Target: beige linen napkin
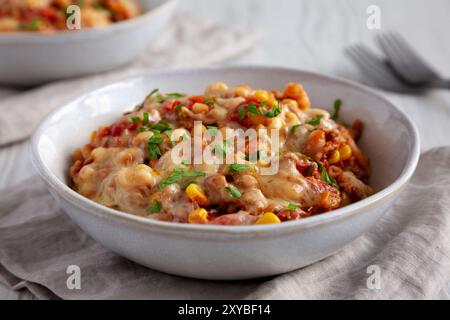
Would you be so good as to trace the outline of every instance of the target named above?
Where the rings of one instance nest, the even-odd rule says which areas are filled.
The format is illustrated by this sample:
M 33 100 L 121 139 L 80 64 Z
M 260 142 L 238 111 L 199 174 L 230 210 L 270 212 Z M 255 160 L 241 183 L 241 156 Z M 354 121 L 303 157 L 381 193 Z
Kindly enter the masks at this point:
M 170 22 L 149 50 L 143 54 L 132 64 L 124 68 L 99 75 L 68 80 L 52 83 L 30 90 L 25 91 L 6 89 L 0 89 L 0 95 L 8 98 L 0 100 L 0 146 L 23 140 L 29 137 L 40 120 L 50 111 L 64 102 L 82 93 L 110 82 L 132 75 L 149 68 L 156 68 L 195 67 L 220 62 L 251 50 L 262 37 L 262 32 L 255 30 L 243 30 L 217 26 L 205 17 L 199 17 L 190 13 L 179 12 Z
M 372 229 L 335 255 L 305 268 L 276 277 L 249 281 L 229 282 L 203 281 L 172 276 L 148 269 L 113 254 L 98 244 L 77 227 L 62 211 L 46 190 L 39 178 L 34 178 L 0 195 L 0 277 L 12 287 L 27 289 L 38 298 L 89 299 L 225 299 L 398 299 L 409 298 L 414 299 L 449 298 L 450 271 L 450 146 L 431 150 L 421 156 L 418 168 L 412 180 L 396 202 Z M 68 265 L 78 265 L 81 270 L 81 290 L 69 290 L 66 284 L 67 278 L 66 269 Z M 379 290 L 370 279 L 373 273 L 369 266 L 379 267 Z M 372 286 L 367 285 L 368 279 Z

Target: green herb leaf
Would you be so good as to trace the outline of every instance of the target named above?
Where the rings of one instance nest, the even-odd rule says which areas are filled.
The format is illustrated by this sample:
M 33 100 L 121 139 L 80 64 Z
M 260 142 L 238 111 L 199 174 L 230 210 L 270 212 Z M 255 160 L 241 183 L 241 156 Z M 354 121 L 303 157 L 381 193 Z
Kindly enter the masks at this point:
M 213 97 L 205 97 L 203 101 L 205 105 L 206 104 L 211 106 L 212 104 L 213 106 L 215 102 L 215 98 Z
M 334 103 L 334 113 L 331 118 L 332 120 L 337 121 L 339 117 L 339 113 L 341 108 L 342 102 L 340 99 L 336 99 Z
M 238 117 L 241 122 L 244 119 L 245 115 L 245 107 L 243 106 L 241 106 L 238 111 Z
M 161 156 L 161 151 L 159 145 L 163 142 L 163 138 L 160 131 L 153 131 L 153 134 L 149 139 L 147 143 L 148 149 L 148 155 L 150 160 L 154 160 Z
M 198 177 L 205 176 L 205 173 L 196 171 L 185 171 L 180 168 L 176 168 L 171 174 L 168 178 L 160 182 L 158 186 L 159 186 L 160 190 L 169 185 L 180 181 L 186 178 L 193 178 Z
M 311 176 L 312 175 L 315 168 L 316 168 L 316 164 L 314 163 L 312 163 L 307 170 L 306 174 L 307 176 Z
M 242 164 L 238 164 L 237 163 L 229 165 L 229 169 L 228 167 L 230 173 L 237 173 L 245 171 L 254 170 L 254 167 L 252 166 Z
M 146 97 L 146 99 L 152 96 L 160 90 L 156 88 L 157 89 L 153 89 Z
M 159 201 L 155 200 L 154 200 L 151 206 L 148 210 L 150 213 L 159 213 L 161 211 L 162 207 L 161 203 Z
M 245 107 L 246 107 L 250 114 L 255 115 L 259 115 L 260 113 L 261 112 L 257 109 L 258 105 L 254 103 L 251 103 L 244 106 Z
M 92 4 L 92 7 L 96 9 L 102 10 L 106 10 L 106 7 L 100 2 L 96 2 Z
M 34 19 L 33 19 L 24 26 L 24 28 L 28 30 L 35 31 L 39 30 L 39 29 L 44 23 L 44 21 L 40 18 L 36 18 Z
M 318 162 L 319 169 L 321 172 L 321 176 L 323 181 L 334 186 L 339 189 L 339 186 L 336 180 L 335 179 L 330 177 L 327 172 L 323 164 L 319 163 Z
M 216 155 L 217 154 L 222 153 L 224 159 L 227 155 L 227 141 L 223 141 L 222 145 L 215 145 L 213 149 Z
M 171 130 L 171 129 L 170 125 L 166 122 L 162 120 L 155 124 L 149 124 L 148 119 L 148 113 L 147 116 L 147 124 L 142 126 L 139 128 L 139 132 L 148 131 L 158 131 L 161 133 Z M 145 120 L 145 114 L 147 113 L 144 113 L 144 122 Z
M 308 124 L 315 126 L 319 125 L 321 121 L 322 117 L 322 115 L 317 115 L 317 116 L 308 122 Z
M 271 107 L 273 108 L 269 110 L 264 113 L 265 116 L 269 118 L 273 118 L 278 116 L 281 112 L 282 110 L 280 105 L 278 102 L 277 106 Z
M 214 126 L 207 126 L 208 132 L 211 136 L 216 136 L 218 133 L 218 128 Z
M 168 131 L 172 129 L 171 128 L 170 125 L 166 122 L 162 120 L 159 121 L 159 122 L 155 124 L 150 126 L 151 130 L 156 130 L 162 132 Z
M 225 188 L 230 194 L 233 198 L 240 198 L 242 195 L 240 191 L 235 187 L 230 185 L 231 186 L 226 186 Z
M 292 135 L 293 134 L 294 134 L 297 128 L 298 128 L 302 125 L 299 124 L 295 124 L 297 125 L 292 126 L 290 131 Z
M 159 98 L 155 100 L 157 103 L 161 103 L 170 100 L 176 100 L 181 99 L 187 97 L 183 94 L 179 93 L 168 93 Z
M 143 124 L 146 125 L 149 123 L 149 116 L 148 112 L 143 112 Z
M 288 210 L 293 211 L 295 211 L 297 208 L 297 204 L 290 202 L 288 205 Z
M 137 123 L 141 121 L 141 118 L 139 117 L 129 117 L 128 120 L 133 123 Z

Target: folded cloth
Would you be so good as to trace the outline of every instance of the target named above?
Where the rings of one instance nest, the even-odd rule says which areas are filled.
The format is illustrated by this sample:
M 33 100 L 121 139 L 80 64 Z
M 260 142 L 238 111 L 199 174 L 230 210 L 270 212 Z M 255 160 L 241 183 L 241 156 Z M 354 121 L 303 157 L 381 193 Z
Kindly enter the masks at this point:
M 29 137 L 40 120 L 50 111 L 69 99 L 98 86 L 136 74 L 141 70 L 152 68 L 196 67 L 223 61 L 250 50 L 261 38 L 262 34 L 255 30 L 243 30 L 217 26 L 206 18 L 193 15 L 182 11 L 175 17 L 147 52 L 142 55 L 133 63 L 125 68 L 98 75 L 56 82 L 25 91 L 6 89 L 0 89 L 0 97 L 7 97 L 0 101 L 0 146 L 23 140 Z
M 337 254 L 305 268 L 275 277 L 248 281 L 225 282 L 196 280 L 173 276 L 147 269 L 110 252 L 94 241 L 73 223 L 62 211 L 46 190 L 39 178 L 34 178 L 0 195 L 0 278 L 10 286 L 29 290 L 35 297 L 44 299 L 217 299 L 410 299 L 449 298 L 450 266 L 450 146 L 432 150 L 422 155 L 417 170 L 408 186 L 393 205 L 371 230 L 347 246 Z M 78 265 L 81 271 L 81 288 L 73 290 L 67 288 L 67 269 L 68 265 Z

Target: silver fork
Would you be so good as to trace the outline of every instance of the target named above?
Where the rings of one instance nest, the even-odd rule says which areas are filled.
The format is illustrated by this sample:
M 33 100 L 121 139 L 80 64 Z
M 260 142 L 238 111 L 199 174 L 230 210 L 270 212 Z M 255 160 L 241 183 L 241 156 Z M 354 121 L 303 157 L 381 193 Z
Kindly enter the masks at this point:
M 387 65 L 396 75 L 408 85 L 418 88 L 427 89 L 439 88 L 450 89 L 450 80 L 445 80 L 423 59 L 418 55 L 415 51 L 398 33 L 390 32 L 378 36 L 377 39 L 380 46 L 387 58 Z
M 422 91 L 422 89 L 409 86 L 399 79 L 392 71 L 385 60 L 377 56 L 364 46 L 359 44 L 350 47 L 346 50 L 348 54 L 354 61 L 361 70 L 368 80 L 368 84 L 390 91 L 401 93 L 417 93 Z

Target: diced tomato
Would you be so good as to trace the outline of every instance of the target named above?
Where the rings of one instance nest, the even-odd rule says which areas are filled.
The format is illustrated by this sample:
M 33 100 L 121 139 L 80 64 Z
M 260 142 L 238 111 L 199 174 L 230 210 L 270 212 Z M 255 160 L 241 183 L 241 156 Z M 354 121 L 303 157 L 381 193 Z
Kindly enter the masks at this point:
M 177 100 L 167 100 L 169 101 L 165 101 L 162 106 L 165 110 L 170 111 L 172 111 L 176 109 L 176 105 L 177 106 L 181 104 L 181 102 Z
M 287 221 L 296 220 L 300 218 L 300 214 L 303 213 L 304 213 L 304 211 L 300 209 L 295 209 L 297 210 L 293 211 L 286 209 L 284 209 L 277 213 L 278 218 L 282 221 Z
M 83 166 L 83 161 L 81 160 L 77 160 L 72 166 L 70 172 L 71 172 L 71 176 L 74 177 L 77 175 Z
M 312 170 L 310 169 L 313 162 L 307 160 L 301 159 L 300 161 L 296 163 L 296 167 L 299 172 L 303 175 L 305 176 L 309 175 L 313 175 L 314 172 L 317 171 L 317 166 L 315 166 L 314 170 Z
M 49 21 L 53 21 L 57 20 L 58 16 L 56 10 L 52 8 L 45 8 L 40 11 L 40 13 L 41 17 Z
M 111 131 L 110 127 L 104 127 L 102 128 L 96 133 L 96 137 L 100 139 L 107 136 L 111 135 Z
M 110 131 L 110 135 L 114 137 L 121 135 L 124 130 L 126 129 L 130 130 L 134 130 L 137 128 L 137 124 L 131 122 L 126 119 L 127 120 L 121 120 L 113 124 L 109 127 Z
M 204 103 L 204 98 L 205 100 L 204 96 L 192 96 L 187 99 L 193 104 L 196 103 Z

